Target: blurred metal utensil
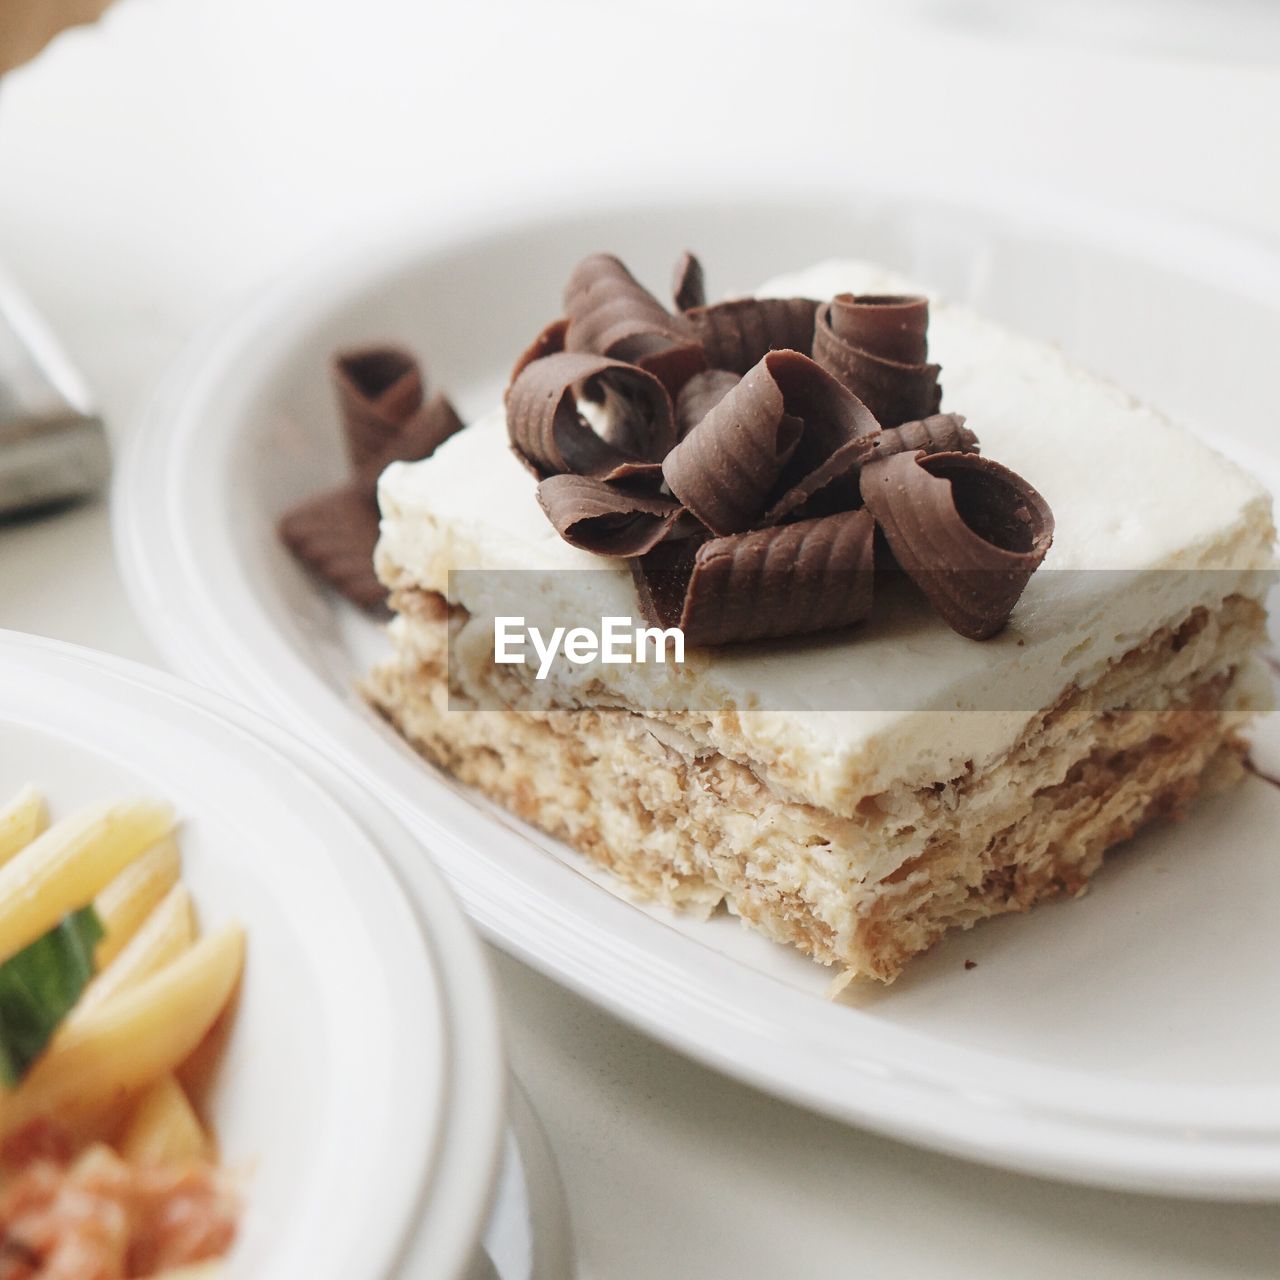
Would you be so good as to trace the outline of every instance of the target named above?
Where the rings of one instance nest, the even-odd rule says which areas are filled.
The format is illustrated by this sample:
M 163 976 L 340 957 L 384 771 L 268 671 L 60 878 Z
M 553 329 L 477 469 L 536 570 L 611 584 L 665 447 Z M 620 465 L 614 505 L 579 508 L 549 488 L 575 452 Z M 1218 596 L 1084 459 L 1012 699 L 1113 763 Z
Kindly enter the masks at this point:
M 12 280 L 0 272 L 0 517 L 89 496 L 102 488 L 110 471 L 110 457 L 102 421 L 92 410 L 86 388 L 56 341 Z

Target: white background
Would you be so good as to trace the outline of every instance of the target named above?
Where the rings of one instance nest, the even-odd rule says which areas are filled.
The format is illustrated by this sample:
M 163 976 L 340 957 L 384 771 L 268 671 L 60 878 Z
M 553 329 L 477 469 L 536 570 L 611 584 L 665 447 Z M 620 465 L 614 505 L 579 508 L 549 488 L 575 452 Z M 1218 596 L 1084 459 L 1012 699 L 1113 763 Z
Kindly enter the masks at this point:
M 98 29 L 72 33 L 0 87 L 0 258 L 30 290 L 92 383 L 119 440 L 153 380 L 193 328 L 317 250 L 414 211 L 426 226 L 499 204 L 513 210 L 639 181 L 669 191 L 688 173 L 752 176 L 783 191 L 812 177 L 904 173 L 937 181 L 1018 180 L 1137 205 L 1177 209 L 1266 237 L 1280 236 L 1280 7 L 1243 0 L 1082 0 L 1069 4 L 961 0 L 874 5 L 817 0 L 679 0 L 438 4 L 409 0 L 124 0 Z M 658 1048 L 510 962 L 495 956 L 516 1067 L 546 1124 L 564 1173 L 585 1274 L 598 1280 L 661 1277 L 1275 1276 L 1280 1273 L 1280 1208 L 1212 1206 L 1083 1191 L 981 1169 L 840 1128 L 731 1083 Z M 0 531 L 0 623 L 153 660 L 112 569 L 105 509 L 100 505 Z

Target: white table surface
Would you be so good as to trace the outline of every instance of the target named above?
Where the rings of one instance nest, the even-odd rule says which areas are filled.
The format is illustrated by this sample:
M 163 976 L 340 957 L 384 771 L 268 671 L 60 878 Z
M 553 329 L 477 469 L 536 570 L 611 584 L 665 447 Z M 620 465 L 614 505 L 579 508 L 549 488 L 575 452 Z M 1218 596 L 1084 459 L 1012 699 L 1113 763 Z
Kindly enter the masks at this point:
M 428 224 L 463 211 L 644 178 L 666 188 L 708 163 L 793 183 L 808 173 L 908 172 L 1051 183 L 1121 202 L 1170 207 L 1274 237 L 1280 232 L 1280 36 L 1275 10 L 1241 0 L 1001 5 L 997 0 L 879 6 L 794 0 L 783 7 L 701 0 L 441 6 L 407 0 L 125 0 L 99 29 L 70 34 L 0 90 L 0 257 L 29 289 L 93 384 L 118 442 L 163 364 L 199 323 L 315 250 L 411 208 Z M 1212 1206 L 1081 1190 L 979 1168 L 839 1127 L 718 1077 L 649 1042 L 507 959 L 495 956 L 515 1066 L 548 1128 L 570 1197 L 583 1273 L 595 1280 L 653 1277 L 1239 1277 L 1280 1275 L 1280 1206 Z M 0 531 L 0 625 L 69 639 L 155 662 L 113 568 L 106 509 L 100 504 Z

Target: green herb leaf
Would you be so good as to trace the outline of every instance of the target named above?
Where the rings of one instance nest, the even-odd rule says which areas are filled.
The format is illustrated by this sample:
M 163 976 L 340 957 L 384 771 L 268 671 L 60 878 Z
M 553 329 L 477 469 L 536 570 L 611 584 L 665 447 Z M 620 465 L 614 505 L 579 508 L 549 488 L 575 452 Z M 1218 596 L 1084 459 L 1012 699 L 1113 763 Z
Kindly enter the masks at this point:
M 62 1021 L 73 1008 L 95 972 L 94 948 L 105 932 L 96 912 L 90 905 L 64 917 L 60 923 L 0 965 L 0 1079 L 9 1088 L 16 1087 L 45 1048 Z

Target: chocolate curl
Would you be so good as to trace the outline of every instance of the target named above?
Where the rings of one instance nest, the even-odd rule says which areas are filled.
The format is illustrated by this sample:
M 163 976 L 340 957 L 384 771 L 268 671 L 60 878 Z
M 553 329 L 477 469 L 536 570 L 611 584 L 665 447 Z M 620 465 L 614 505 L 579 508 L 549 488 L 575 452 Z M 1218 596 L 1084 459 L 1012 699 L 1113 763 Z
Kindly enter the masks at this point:
M 809 354 L 814 342 L 814 317 L 818 303 L 805 299 L 767 299 L 745 298 L 691 310 L 687 316 L 706 354 L 706 361 L 710 367 L 744 374 L 772 350 L 794 350 Z
M 384 450 L 389 439 L 421 406 L 424 394 L 424 382 L 420 367 L 412 354 L 401 347 L 390 345 L 374 345 L 341 352 L 333 358 L 331 371 L 341 413 L 351 465 L 358 470 Z
M 698 549 L 707 539 L 703 536 L 679 540 L 669 539 L 657 545 L 643 557 L 631 561 L 630 566 L 642 616 L 651 624 L 665 628 L 680 625 L 687 590 L 692 575 Z
M 817 309 L 812 357 L 865 403 L 883 427 L 890 428 L 936 414 L 940 404 L 939 365 L 926 363 L 928 304 L 925 298 L 842 294 Z
M 739 376 L 727 370 L 711 369 L 694 375 L 683 387 L 677 399 L 675 411 L 678 438 L 683 439 L 739 382 Z
M 279 537 L 296 557 L 353 603 L 367 610 L 382 610 L 385 606 L 386 592 L 373 569 L 373 556 L 379 533 L 379 516 L 376 501 L 349 485 L 317 495 L 290 510 L 278 524 Z
M 511 387 L 527 366 L 537 360 L 563 351 L 569 323 L 568 318 L 560 318 L 549 323 L 520 355 L 509 377 L 504 399 L 509 395 Z
M 649 464 L 658 464 L 675 442 L 675 427 L 670 396 L 654 375 L 620 361 L 579 352 L 560 352 L 527 362 L 508 389 L 506 397 L 508 432 L 513 449 L 539 480 L 567 471 L 604 480 L 637 472 L 657 474 Z M 600 406 L 603 425 L 599 432 L 584 419 L 578 408 L 579 397 Z
M 686 317 L 672 315 L 631 274 L 618 257 L 594 253 L 578 264 L 565 287 L 564 306 L 570 322 L 565 337 L 565 350 L 602 355 L 639 366 L 655 374 L 673 394 L 706 363 L 703 352 Z
M 334 358 L 333 373 L 354 470 L 349 483 L 309 498 L 288 511 L 278 523 L 278 535 L 295 556 L 355 604 L 368 610 L 383 610 L 386 593 L 373 571 L 373 554 L 380 528 L 376 493 L 378 478 L 389 463 L 424 459 L 464 425 L 448 399 L 439 392 L 423 405 L 423 381 L 417 361 L 400 347 L 380 346 L 346 352 Z
M 399 461 L 417 461 L 430 457 L 440 445 L 466 426 L 450 401 L 443 393 L 438 392 L 403 424 L 386 442 L 382 450 L 357 469 L 352 479 L 352 486 L 370 499 L 375 499 L 378 478 L 388 465 Z
M 957 632 L 972 639 L 987 639 L 1003 629 L 1027 582 L 1052 544 L 1054 521 L 1046 502 L 1026 481 L 998 463 L 974 453 L 951 452 L 931 455 L 900 453 L 868 465 L 861 473 L 861 494 L 884 533 L 899 565 L 921 588 L 941 617 Z
M 853 625 L 868 616 L 872 606 L 874 575 L 873 550 L 874 520 L 866 510 L 705 541 L 694 552 L 667 544 L 633 565 L 642 604 L 649 621 L 664 627 L 679 625 L 690 645 L 711 645 L 805 634 Z M 687 586 L 682 594 L 677 588 L 682 574 L 687 572 Z
M 928 300 L 922 296 L 866 294 L 859 296 L 846 293 L 836 296 L 832 322 L 835 334 L 844 343 L 883 359 L 910 365 L 924 364 L 927 359 Z
M 713 533 L 721 535 L 743 531 L 756 523 L 802 435 L 804 423 L 787 411 L 783 392 L 765 358 L 733 387 L 672 450 L 663 461 L 663 476 L 674 495 Z
M 704 307 L 706 302 L 704 273 L 700 261 L 692 253 L 685 251 L 677 263 L 673 277 L 672 292 L 675 305 L 678 311 L 686 312 L 696 307 Z
M 379 516 L 376 493 L 379 474 L 393 461 L 416 461 L 430 456 L 440 444 L 464 426 L 449 400 L 439 392 L 384 440 L 381 451 L 367 458 L 347 484 L 315 496 L 291 508 L 279 521 L 278 534 L 294 555 L 356 605 L 371 610 L 383 608 L 386 593 L 373 571 L 373 554 L 379 531 Z
M 782 391 L 786 411 L 804 421 L 804 432 L 781 477 L 782 497 L 763 515 L 764 524 L 777 524 L 800 513 L 810 501 L 859 467 L 872 454 L 880 432 L 876 419 L 861 401 L 812 360 L 794 351 L 772 352 L 762 360 Z M 821 511 L 805 511 L 812 516 L 857 505 L 857 490 L 850 484 L 846 497 Z
M 539 483 L 537 493 L 538 501 L 559 535 L 572 545 L 596 554 L 628 558 L 645 554 L 668 535 L 682 511 L 680 504 L 670 498 L 633 493 L 592 478 L 566 474 L 549 477 Z
M 980 452 L 976 435 L 965 426 L 965 418 L 958 414 L 939 414 L 883 431 L 876 442 L 873 459 L 877 460 L 902 452 L 922 452 L 928 454 L 947 452 Z

